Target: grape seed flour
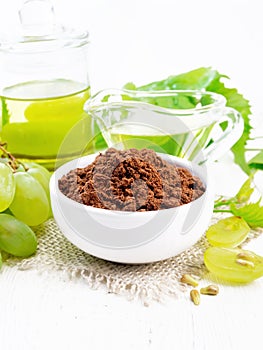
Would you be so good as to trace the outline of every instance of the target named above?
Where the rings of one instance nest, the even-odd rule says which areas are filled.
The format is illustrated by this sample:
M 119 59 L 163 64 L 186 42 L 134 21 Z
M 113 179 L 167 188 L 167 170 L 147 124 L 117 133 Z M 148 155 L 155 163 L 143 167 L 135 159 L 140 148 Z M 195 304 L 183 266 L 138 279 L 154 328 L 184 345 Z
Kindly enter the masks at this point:
M 130 149 L 122 151 L 110 148 L 103 154 L 99 154 L 96 158 L 93 163 L 84 168 L 78 168 L 71 171 L 59 180 L 59 188 L 62 193 L 68 197 L 78 202 L 86 205 L 110 210 L 129 211 L 148 211 L 171 208 L 186 204 L 200 197 L 204 193 L 205 188 L 201 180 L 196 176 L 192 175 L 190 171 L 186 169 L 170 163 L 158 156 L 153 150 L 145 149 L 140 150 L 134 149 Z

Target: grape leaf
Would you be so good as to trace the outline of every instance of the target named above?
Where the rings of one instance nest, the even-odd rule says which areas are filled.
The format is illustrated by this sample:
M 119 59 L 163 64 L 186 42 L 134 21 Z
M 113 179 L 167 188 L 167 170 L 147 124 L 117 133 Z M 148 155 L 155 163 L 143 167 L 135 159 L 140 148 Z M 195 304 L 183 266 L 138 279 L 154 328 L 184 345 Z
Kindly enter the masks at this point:
M 227 88 L 224 83 L 221 82 L 221 78 L 226 76 L 223 76 L 218 73 L 218 75 L 214 81 L 207 87 L 207 90 L 213 92 L 221 94 L 226 98 L 227 102 L 227 106 L 231 107 L 237 110 L 241 115 L 244 121 L 244 128 L 242 136 L 240 138 L 232 148 L 232 151 L 234 155 L 234 159 L 235 163 L 239 165 L 244 172 L 248 174 L 251 172 L 246 160 L 245 151 L 246 153 L 245 147 L 247 142 L 250 138 L 250 132 L 252 128 L 250 124 L 249 116 L 251 112 L 249 101 L 244 98 L 236 89 L 232 88 Z
M 249 161 L 249 165 L 251 168 L 263 170 L 263 150 L 261 151 L 254 157 Z
M 240 203 L 247 203 L 251 196 L 254 191 L 254 188 L 251 187 L 253 179 L 253 176 L 250 176 L 244 183 L 239 190 L 236 196 L 237 201 Z
M 139 90 L 145 91 L 146 90 L 185 90 L 194 89 L 198 90 L 203 89 L 207 87 L 216 79 L 218 75 L 217 71 L 213 70 L 214 69 L 202 67 L 188 72 L 173 76 L 171 76 L 166 79 L 136 88 Z
M 138 87 L 131 82 L 123 86 L 128 89 L 145 91 L 154 90 L 170 90 L 179 89 L 183 90 L 192 89 L 205 90 L 221 94 L 227 99 L 227 106 L 231 107 L 239 111 L 244 121 L 244 130 L 241 137 L 232 148 L 234 156 L 235 163 L 239 165 L 245 173 L 250 174 L 251 170 L 247 163 L 245 153 L 245 147 L 248 140 L 249 140 L 251 127 L 249 116 L 251 113 L 249 102 L 235 89 L 231 88 L 227 88 L 221 80 L 224 79 L 230 79 L 225 75 L 223 75 L 211 68 L 202 67 L 182 74 L 168 77 L 167 79 L 162 80 Z
M 250 203 L 246 205 L 241 207 L 237 207 L 233 202 L 230 206 L 231 211 L 234 215 L 242 217 L 251 227 L 263 227 L 263 206 L 260 205 L 261 199 L 258 202 L 254 203 Z

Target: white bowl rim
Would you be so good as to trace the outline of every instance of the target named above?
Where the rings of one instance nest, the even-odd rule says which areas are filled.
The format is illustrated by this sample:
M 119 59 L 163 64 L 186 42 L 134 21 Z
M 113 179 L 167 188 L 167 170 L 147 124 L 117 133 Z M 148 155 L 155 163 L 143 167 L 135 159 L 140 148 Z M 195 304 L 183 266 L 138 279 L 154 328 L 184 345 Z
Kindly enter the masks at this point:
M 142 215 L 147 216 L 156 215 L 158 212 L 167 211 L 167 210 L 172 211 L 172 210 L 177 211 L 203 199 L 203 197 L 208 195 L 210 191 L 210 180 L 207 171 L 206 174 L 206 179 L 202 174 L 200 175 L 201 170 L 204 170 L 204 165 L 201 166 L 191 161 L 167 154 L 157 153 L 157 155 L 162 157 L 165 156 L 173 160 L 175 164 L 177 164 L 182 167 L 189 169 L 193 168 L 194 171 L 198 177 L 200 177 L 206 188 L 204 193 L 198 198 L 186 204 L 171 208 L 149 211 L 140 212 L 111 210 L 108 209 L 98 208 L 80 203 L 68 197 L 61 192 L 58 186 L 58 177 L 59 179 L 70 171 L 76 169 L 74 167 L 67 171 L 63 171 L 63 169 L 68 168 L 71 163 L 73 164 L 87 160 L 87 164 L 84 166 L 87 166 L 92 163 L 95 158 L 100 154 L 106 151 L 106 148 L 105 150 L 74 159 L 64 164 L 55 170 L 51 177 L 50 182 L 50 193 L 52 197 L 58 195 L 59 199 L 69 204 L 78 209 L 83 209 L 83 207 L 88 211 L 95 214 L 99 214 L 109 216 L 116 216 L 118 215 L 124 217 L 130 215 L 135 217 L 139 215 L 142 216 Z M 58 175 L 61 171 L 63 174 Z

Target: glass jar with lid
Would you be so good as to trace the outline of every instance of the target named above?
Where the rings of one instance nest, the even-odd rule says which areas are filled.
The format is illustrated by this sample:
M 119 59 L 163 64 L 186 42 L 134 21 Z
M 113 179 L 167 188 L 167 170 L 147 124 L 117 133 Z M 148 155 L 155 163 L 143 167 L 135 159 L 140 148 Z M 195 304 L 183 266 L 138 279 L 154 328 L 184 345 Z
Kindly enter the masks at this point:
M 88 74 L 87 53 L 87 48 L 89 41 L 89 32 L 78 32 L 56 24 L 52 4 L 46 0 L 26 0 L 19 12 L 21 24 L 21 33 L 14 37 L 7 37 L 0 42 L 0 132 L 1 142 L 6 142 L 8 150 L 19 159 L 36 161 L 52 170 L 59 153 L 62 162 L 72 158 L 80 153 L 87 144 L 91 134 L 91 122 L 89 117 L 83 110 L 84 103 L 90 97 L 90 87 Z M 67 149 L 63 149 L 63 155 L 59 151 L 62 141 L 72 128 L 74 129 L 74 136 Z

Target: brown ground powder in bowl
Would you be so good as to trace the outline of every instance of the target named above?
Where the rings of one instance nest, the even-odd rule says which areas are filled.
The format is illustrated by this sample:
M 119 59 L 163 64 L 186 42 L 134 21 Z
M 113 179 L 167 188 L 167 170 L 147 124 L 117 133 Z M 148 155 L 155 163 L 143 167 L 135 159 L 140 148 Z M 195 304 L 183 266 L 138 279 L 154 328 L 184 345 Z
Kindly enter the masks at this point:
M 204 193 L 205 188 L 201 180 L 197 177 L 192 175 L 188 170 L 169 163 L 157 155 L 154 151 L 146 149 L 139 150 L 133 149 L 122 151 L 111 148 L 103 154 L 99 154 L 93 163 L 84 168 L 78 168 L 69 172 L 59 180 L 59 188 L 63 194 L 72 199 L 83 204 L 95 207 L 113 210 L 130 211 L 148 211 L 176 207 L 190 202 L 200 197 Z

